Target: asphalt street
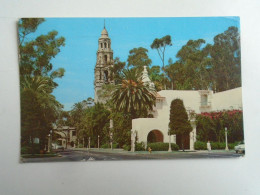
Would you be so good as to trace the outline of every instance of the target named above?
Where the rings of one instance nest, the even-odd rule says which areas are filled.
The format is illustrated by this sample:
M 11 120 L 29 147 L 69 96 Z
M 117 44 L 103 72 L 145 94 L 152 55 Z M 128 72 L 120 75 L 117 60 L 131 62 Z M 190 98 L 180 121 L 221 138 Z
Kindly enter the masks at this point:
M 150 154 L 147 152 L 137 152 L 133 153 L 124 151 L 98 150 L 74 150 L 76 149 L 70 150 L 69 149 L 62 151 L 56 151 L 59 155 L 55 157 L 41 158 L 21 158 L 21 162 L 27 163 L 34 162 L 55 162 L 78 161 L 86 162 L 93 161 L 103 161 L 126 160 L 137 160 L 160 159 L 199 159 L 206 158 L 204 159 L 213 158 L 236 158 L 242 156 L 242 154 L 237 154 L 233 151 L 210 151 L 212 152 L 205 151 L 183 152 L 170 152 L 172 153 L 164 152 L 153 152 Z

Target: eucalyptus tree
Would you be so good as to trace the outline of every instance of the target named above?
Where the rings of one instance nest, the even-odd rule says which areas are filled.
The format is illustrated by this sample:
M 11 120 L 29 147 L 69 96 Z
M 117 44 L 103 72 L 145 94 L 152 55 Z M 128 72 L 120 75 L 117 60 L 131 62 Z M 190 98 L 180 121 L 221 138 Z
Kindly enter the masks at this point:
M 148 50 L 146 48 L 140 47 L 138 48 L 133 48 L 133 49 L 129 51 L 129 55 L 127 60 L 128 64 L 128 68 L 129 67 L 137 68 L 139 70 L 143 70 L 143 66 L 150 66 L 152 62 L 152 61 L 149 57 L 147 53 L 148 53 Z
M 178 52 L 176 56 L 179 59 L 175 63 L 171 63 L 164 69 L 169 76 L 172 83 L 172 87 L 176 89 L 182 90 L 201 89 L 208 89 L 211 83 L 210 73 L 211 71 L 211 59 L 209 56 L 209 46 L 204 47 L 205 41 L 206 40 L 200 39 L 196 40 L 189 40 Z
M 239 31 L 237 27 L 231 26 L 227 30 L 220 34 L 214 37 L 214 45 L 209 45 L 210 49 L 210 55 L 212 59 L 212 77 L 214 80 L 214 85 L 213 87 L 215 91 L 222 91 L 242 86 L 241 85 L 241 60 L 240 39 L 240 35 Z
M 163 37 L 158 39 L 158 38 L 155 39 L 151 45 L 152 50 L 153 49 L 156 49 L 161 60 L 163 64 L 163 68 L 164 70 L 165 52 L 167 46 L 172 46 L 171 36 L 169 35 L 167 35 Z
M 154 49 L 156 49 L 160 58 L 162 62 L 162 69 L 165 73 L 165 51 L 167 46 L 172 46 L 171 36 L 169 35 L 167 35 L 161 38 L 158 38 L 154 39 L 153 43 L 151 44 L 151 48 Z M 166 90 L 166 78 L 164 75 L 164 87 Z

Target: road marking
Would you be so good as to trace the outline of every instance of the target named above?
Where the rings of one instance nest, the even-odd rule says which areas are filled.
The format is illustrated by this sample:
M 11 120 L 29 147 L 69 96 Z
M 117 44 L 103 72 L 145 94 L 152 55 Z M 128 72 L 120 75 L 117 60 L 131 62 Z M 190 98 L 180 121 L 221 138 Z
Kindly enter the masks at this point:
M 91 157 L 87 160 L 92 161 L 96 160 L 92 157 Z

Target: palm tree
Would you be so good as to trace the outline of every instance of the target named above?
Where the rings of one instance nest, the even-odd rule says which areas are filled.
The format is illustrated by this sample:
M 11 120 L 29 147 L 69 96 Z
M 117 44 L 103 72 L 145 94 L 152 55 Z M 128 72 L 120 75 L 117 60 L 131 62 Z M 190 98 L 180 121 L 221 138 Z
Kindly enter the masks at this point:
M 126 112 L 131 114 L 132 118 L 133 119 L 138 117 L 138 113 L 143 112 L 141 111 L 147 112 L 148 110 L 152 110 L 154 105 L 155 105 L 155 91 L 148 86 L 143 83 L 142 80 L 142 76 L 141 72 L 136 69 L 127 69 L 123 71 L 121 79 L 121 84 L 117 85 L 115 90 L 112 94 L 112 101 L 116 110 Z
M 29 141 L 35 137 L 39 137 L 43 145 L 46 136 L 49 132 L 52 127 L 52 125 L 56 120 L 61 112 L 62 106 L 51 93 L 55 87 L 52 82 L 52 81 L 49 77 L 35 76 L 33 77 L 29 76 L 21 77 L 21 88 L 20 86 L 21 94 L 21 117 L 22 139 L 24 142 L 31 143 L 33 148 L 33 142 Z

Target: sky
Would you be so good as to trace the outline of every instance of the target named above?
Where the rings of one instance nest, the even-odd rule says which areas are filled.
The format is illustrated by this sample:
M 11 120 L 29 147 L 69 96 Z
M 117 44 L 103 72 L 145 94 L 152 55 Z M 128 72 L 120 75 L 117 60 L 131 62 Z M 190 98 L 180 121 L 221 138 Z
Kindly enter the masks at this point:
M 152 61 L 152 65 L 163 65 L 156 50 L 152 50 L 150 46 L 155 38 L 160 38 L 166 35 L 171 35 L 173 45 L 166 48 L 165 59 L 165 65 L 170 57 L 175 61 L 177 52 L 190 40 L 204 39 L 208 43 L 213 44 L 213 40 L 215 36 L 227 30 L 229 26 L 236 26 L 240 31 L 240 22 L 239 17 L 188 17 L 182 18 L 178 18 L 44 18 L 47 20 L 44 23 L 40 24 L 36 32 L 30 35 L 27 40 L 33 39 L 42 34 L 46 34 L 53 30 L 58 31 L 58 37 L 61 36 L 65 37 L 65 46 L 61 48 L 60 53 L 51 61 L 54 70 L 58 68 L 65 68 L 65 74 L 63 78 L 54 80 L 60 85 L 54 90 L 53 94 L 60 103 L 64 105 L 64 110 L 70 110 L 75 103 L 82 101 L 90 97 L 94 98 L 94 70 L 96 62 L 96 54 L 98 47 L 98 40 L 104 27 L 104 19 L 107 31 L 111 40 L 111 47 L 114 53 L 114 58 L 119 57 L 121 61 L 127 61 L 130 49 L 141 47 L 148 49 L 148 56 Z

